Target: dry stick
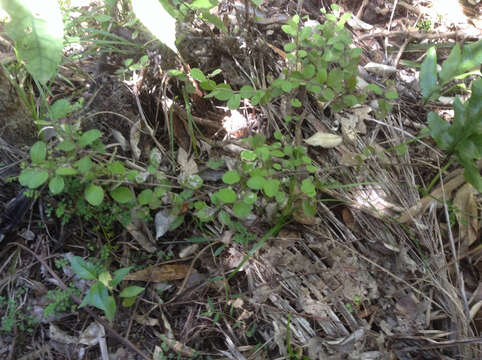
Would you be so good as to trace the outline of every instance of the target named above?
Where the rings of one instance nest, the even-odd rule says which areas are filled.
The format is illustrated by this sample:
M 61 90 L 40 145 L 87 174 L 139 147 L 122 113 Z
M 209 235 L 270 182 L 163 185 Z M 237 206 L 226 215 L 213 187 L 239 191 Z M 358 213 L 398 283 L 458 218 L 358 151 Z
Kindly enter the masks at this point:
M 409 35 L 405 40 L 400 48 L 394 61 L 392 65 L 396 68 L 397 67 L 402 55 L 405 50 L 406 46 L 407 46 L 411 39 L 411 38 Z M 417 19 L 415 23 L 416 24 L 417 24 L 421 17 L 421 14 L 420 14 Z
M 454 259 L 457 259 L 457 253 L 455 247 L 455 243 L 453 235 L 450 224 L 450 218 L 447 204 L 447 200 L 445 195 L 443 177 L 441 172 L 440 174 L 440 178 L 442 193 L 442 199 L 444 207 L 444 211 L 446 218 L 448 226 L 448 234 L 451 252 Z M 470 323 L 470 314 L 469 307 L 466 296 L 465 291 L 463 275 L 460 271 L 458 262 L 456 260 L 454 264 L 457 280 L 459 284 L 460 295 L 463 301 L 464 308 L 465 312 L 466 321 Z
M 398 0 L 395 0 L 392 11 L 390 17 L 388 25 L 388 30 L 390 33 L 392 24 L 394 14 L 397 6 Z M 385 37 L 384 46 L 385 44 L 385 58 L 389 57 L 388 56 L 387 50 L 388 48 L 388 37 L 389 36 Z
M 363 14 L 364 9 L 368 3 L 368 0 L 363 0 L 363 1 L 358 11 L 357 10 L 356 18 L 360 19 Z
M 108 323 L 97 316 L 90 310 L 87 307 L 82 309 L 89 314 L 93 319 L 104 327 L 113 337 L 136 353 L 144 359 L 147 360 L 153 360 L 141 350 L 137 346 L 127 339 L 123 337 L 114 330 Z M 47 270 L 58 283 L 61 288 L 66 291 L 72 299 L 77 305 L 81 305 L 81 300 L 76 296 L 72 294 L 67 286 L 60 278 L 41 257 L 31 250 L 18 242 L 14 242 L 8 245 L 15 245 L 26 251 L 35 257 Z

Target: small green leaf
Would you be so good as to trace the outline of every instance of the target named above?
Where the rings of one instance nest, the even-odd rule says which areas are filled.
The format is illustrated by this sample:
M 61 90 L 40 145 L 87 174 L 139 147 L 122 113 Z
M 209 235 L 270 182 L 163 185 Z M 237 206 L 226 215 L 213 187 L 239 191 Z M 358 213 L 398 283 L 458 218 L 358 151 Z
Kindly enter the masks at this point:
M 284 51 L 287 52 L 291 52 L 295 50 L 296 50 L 296 44 L 294 42 L 290 42 L 285 44 L 284 45 Z
M 423 95 L 426 100 L 432 97 L 435 92 L 437 88 L 437 56 L 436 52 L 435 47 L 431 47 L 427 52 L 426 57 L 423 62 L 421 66 L 420 75 L 420 84 L 421 90 Z
M 249 192 L 244 196 L 243 200 L 245 203 L 250 205 L 255 203 L 257 200 L 257 194 L 253 192 Z
M 131 267 L 121 268 L 115 271 L 114 274 L 113 278 L 110 283 L 110 285 L 114 288 L 117 286 L 130 271 L 132 269 L 132 265 Z
M 91 168 L 93 164 L 89 156 L 85 156 L 83 157 L 75 163 L 75 164 L 80 172 L 83 174 L 87 173 Z
M 103 310 L 108 320 L 112 322 L 114 318 L 116 307 L 115 301 L 112 296 L 109 296 L 107 287 L 99 281 L 96 281 L 91 287 L 88 293 L 84 298 L 82 302 L 78 307 L 83 307 L 87 305 L 93 306 L 101 310 Z
M 343 96 L 343 102 L 347 107 L 351 107 L 357 104 L 358 104 L 358 100 L 356 96 L 352 95 L 347 95 Z
M 110 192 L 111 197 L 116 201 L 121 204 L 125 204 L 133 201 L 134 200 L 134 196 L 130 189 L 128 187 L 124 186 L 120 186 L 111 191 Z
M 62 192 L 64 188 L 65 183 L 63 178 L 59 176 L 56 176 L 52 178 L 49 183 L 49 188 L 50 192 L 54 195 L 56 195 Z
M 113 162 L 108 164 L 108 168 L 112 175 L 123 175 L 126 173 L 126 169 L 121 161 L 114 161 Z
M 428 123 L 430 134 L 440 147 L 441 149 L 446 150 L 450 149 L 453 145 L 454 141 L 453 137 L 449 134 L 449 129 L 451 125 L 434 112 L 430 112 L 428 115 Z
M 253 161 L 255 160 L 257 156 L 256 155 L 253 151 L 247 150 L 243 150 L 240 156 L 243 161 Z
M 312 64 L 307 64 L 302 70 L 302 74 L 305 79 L 311 79 L 315 74 L 315 70 L 316 72 L 315 66 Z
M 83 279 L 88 280 L 96 280 L 98 275 L 98 273 L 95 266 L 91 263 L 85 260 L 78 256 L 73 256 L 70 260 L 70 262 L 72 269 L 76 275 Z
M 77 174 L 77 170 L 71 167 L 61 167 L 56 169 L 56 175 L 63 176 L 68 176 L 75 175 Z
M 249 85 L 244 85 L 240 90 L 240 94 L 242 98 L 250 98 L 254 95 L 255 91 L 253 87 Z
M 121 297 L 126 298 L 131 297 L 135 297 L 145 290 L 145 288 L 137 286 L 131 286 L 124 288 L 119 295 Z
M 233 203 L 235 202 L 237 197 L 235 191 L 230 187 L 226 188 L 223 188 L 216 192 L 218 199 L 225 203 Z
M 296 98 L 292 98 L 290 101 L 290 103 L 293 107 L 298 108 L 302 106 L 302 103 Z
M 389 100 L 394 100 L 398 98 L 398 94 L 397 91 L 393 90 L 392 90 L 385 92 L 385 98 Z
M 325 88 L 322 93 L 322 97 L 327 101 L 331 101 L 335 97 L 335 93 L 334 92 L 331 88 Z
M 239 108 L 241 100 L 241 95 L 239 94 L 233 94 L 229 99 L 227 103 L 227 107 L 231 110 L 235 110 Z
M 266 181 L 265 182 L 263 186 L 264 194 L 265 192 L 266 196 L 271 197 L 275 196 L 278 191 L 280 185 L 280 181 L 277 179 L 270 179 Z
M 31 160 L 33 164 L 37 164 L 41 163 L 45 161 L 47 150 L 46 145 L 47 144 L 42 141 L 38 141 L 32 146 L 30 150 L 30 154 Z
M 247 205 L 244 201 L 240 201 L 236 203 L 235 203 L 233 207 L 233 211 L 235 216 L 242 219 L 247 217 L 251 212 L 252 208 L 252 205 L 248 204 Z
M 294 37 L 296 36 L 297 32 L 297 26 L 292 24 L 284 24 L 286 25 L 282 25 L 282 29 L 285 33 Z
M 65 141 L 60 142 L 56 147 L 58 150 L 68 152 L 74 150 L 75 150 L 75 145 L 72 141 L 68 140 L 63 140 Z
M 203 72 L 198 68 L 192 68 L 190 73 L 193 79 L 200 82 L 204 81 L 208 80 L 207 79 Z
M 314 216 L 316 213 L 316 202 L 311 199 L 303 199 L 302 202 L 302 208 L 305 215 L 310 218 L 314 217 Z
M 102 137 L 102 132 L 97 129 L 92 129 L 82 134 L 78 142 L 78 146 L 84 147 L 92 144 L 93 142 Z
M 240 180 L 240 176 L 238 172 L 239 171 L 233 170 L 229 171 L 227 171 L 222 177 L 223 182 L 229 185 L 235 184 L 239 182 Z
M 254 190 L 258 190 L 262 189 L 266 179 L 261 176 L 253 176 L 248 179 L 247 184 L 248 187 Z
M 144 205 L 148 204 L 154 199 L 153 195 L 153 191 L 150 189 L 145 189 L 138 195 L 137 199 L 140 205 Z
M 46 170 L 38 169 L 33 169 L 29 168 L 24 170 L 20 173 L 19 180 L 20 184 L 29 188 L 34 189 L 39 187 L 45 183 L 48 180 L 49 176 L 48 172 Z
M 88 203 L 94 206 L 97 206 L 101 204 L 103 200 L 104 196 L 104 192 L 102 188 L 102 187 L 93 184 L 89 184 L 84 193 L 84 197 Z
M 314 197 L 316 194 L 316 189 L 313 183 L 312 182 L 311 178 L 307 178 L 302 181 L 301 190 L 304 193 L 309 197 Z

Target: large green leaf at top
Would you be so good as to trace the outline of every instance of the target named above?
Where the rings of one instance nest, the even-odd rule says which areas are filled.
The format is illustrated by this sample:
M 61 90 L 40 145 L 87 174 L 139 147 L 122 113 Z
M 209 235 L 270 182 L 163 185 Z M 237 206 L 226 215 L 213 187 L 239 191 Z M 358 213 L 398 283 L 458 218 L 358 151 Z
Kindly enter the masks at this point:
M 44 84 L 56 75 L 58 67 L 61 61 L 63 46 L 63 28 L 62 17 L 57 0 L 0 0 L 0 6 L 10 15 L 10 20 L 6 25 L 7 34 L 15 41 L 15 47 L 18 59 L 25 62 L 25 66 L 34 79 Z

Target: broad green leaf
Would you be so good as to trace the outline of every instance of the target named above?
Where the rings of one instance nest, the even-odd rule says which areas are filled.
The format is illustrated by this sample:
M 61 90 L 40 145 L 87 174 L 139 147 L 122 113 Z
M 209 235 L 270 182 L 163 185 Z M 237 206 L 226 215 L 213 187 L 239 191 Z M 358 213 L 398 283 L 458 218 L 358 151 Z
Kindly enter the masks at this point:
M 218 198 L 220 200 L 225 203 L 233 203 L 236 201 L 237 195 L 236 197 L 236 192 L 230 187 L 226 188 L 224 188 L 217 191 L 216 195 Z
M 84 147 L 90 145 L 102 136 L 102 132 L 97 129 L 91 129 L 82 134 L 78 142 L 79 146 Z
M 132 269 L 132 265 L 131 267 L 122 268 L 115 271 L 114 274 L 113 278 L 110 284 L 113 288 L 117 286 L 130 271 Z
M 235 216 L 242 219 L 247 217 L 251 212 L 252 208 L 252 205 L 248 204 L 247 203 L 243 201 L 238 201 L 240 202 L 235 203 L 233 207 L 233 211 Z
M 316 202 L 311 199 L 303 199 L 302 202 L 302 208 L 305 215 L 310 218 L 314 217 L 314 216 L 316 213 Z
M 190 6 L 194 9 L 206 9 L 208 10 L 212 8 L 217 5 L 218 1 L 214 0 L 194 0 L 191 4 Z
M 385 98 L 389 100 L 394 100 L 398 98 L 398 93 L 394 90 L 390 90 L 385 93 Z
M 207 79 L 203 72 L 200 69 L 196 68 L 192 68 L 190 73 L 194 80 L 201 82 L 203 81 L 207 81 Z
M 479 193 L 482 193 L 482 177 L 479 170 L 477 166 L 475 166 L 472 162 L 469 162 L 461 164 L 464 166 L 464 176 L 465 178 L 470 184 L 474 186 Z
M 222 177 L 223 182 L 230 185 L 238 183 L 240 180 L 240 176 L 238 172 L 239 171 L 233 170 L 229 171 L 227 171 Z
M 459 69 L 461 74 L 478 67 L 482 64 L 482 39 L 474 43 L 465 45 L 463 48 L 462 60 Z
M 254 95 L 255 91 L 253 87 L 249 85 L 244 85 L 240 90 L 240 94 L 242 98 L 250 98 Z
M 427 100 L 431 99 L 434 95 L 438 87 L 437 80 L 437 56 L 436 52 L 435 47 L 431 47 L 427 52 L 426 57 L 423 62 L 421 66 L 420 75 L 420 85 L 423 96 Z
M 316 78 L 317 82 L 321 84 L 325 83 L 327 78 L 327 72 L 326 68 L 319 68 L 317 73 Z
M 286 25 L 282 25 L 282 29 L 285 33 L 294 37 L 296 37 L 297 31 L 297 26 L 293 24 L 284 24 Z
M 437 143 L 441 149 L 446 150 L 450 149 L 454 142 L 453 138 L 448 131 L 451 125 L 443 119 L 438 115 L 431 111 L 428 115 L 428 124 L 431 136 Z
M 49 183 L 49 188 L 50 192 L 54 195 L 56 195 L 62 192 L 64 188 L 65 185 L 64 180 L 61 176 L 56 176 L 52 178 Z
M 89 156 L 84 156 L 84 157 L 77 161 L 75 164 L 80 172 L 83 174 L 87 173 L 91 168 L 93 164 Z
M 302 181 L 301 190 L 301 191 L 309 197 L 314 197 L 316 194 L 316 189 L 310 178 L 307 178 Z
M 231 110 L 235 110 L 239 108 L 241 100 L 241 95 L 239 94 L 233 94 L 230 98 L 227 103 L 227 107 Z
M 102 188 L 102 187 L 93 184 L 89 184 L 85 190 L 84 195 L 84 197 L 88 203 L 94 206 L 97 206 L 101 204 L 103 200 L 104 196 L 104 192 Z
M 145 189 L 138 195 L 137 199 L 140 205 L 144 205 L 148 204 L 154 199 L 153 195 L 153 191 L 150 189 Z
M 315 75 L 315 71 L 316 71 L 315 67 L 313 64 L 309 64 L 305 66 L 304 66 L 302 70 L 302 74 L 305 79 L 310 79 Z
M 63 45 L 63 28 L 62 15 L 57 1 L 51 0 L 38 1 L 32 0 L 1 0 L 0 5 L 10 15 L 10 20 L 6 25 L 6 29 L 9 36 L 14 40 L 16 53 L 20 61 L 24 62 L 27 69 L 34 79 L 45 85 L 52 77 L 56 75 L 62 57 Z
M 296 107 L 294 108 L 298 108 L 302 106 L 302 103 L 296 98 L 292 98 L 290 101 L 291 106 Z
M 261 176 L 253 176 L 248 179 L 247 184 L 248 187 L 254 190 L 258 190 L 262 189 L 266 179 Z
M 19 180 L 20 184 L 27 187 L 31 189 L 35 189 L 39 187 L 45 183 L 48 179 L 49 175 L 46 170 L 29 168 L 24 170 L 20 173 Z
M 459 74 L 460 68 L 460 64 L 462 59 L 462 55 L 460 47 L 458 43 L 456 43 L 451 52 L 449 56 L 442 64 L 441 70 L 439 74 L 440 80 L 441 85 L 443 85 L 451 80 Z
M 264 182 L 263 189 L 266 196 L 271 197 L 275 196 L 278 191 L 280 185 L 280 181 L 277 179 L 270 179 Z
M 471 128 L 470 132 L 477 134 L 482 134 L 482 79 L 480 76 L 472 85 L 472 92 L 471 96 L 467 102 L 467 115 Z
M 201 17 L 203 20 L 212 24 L 222 32 L 227 34 L 228 30 L 223 21 L 219 17 L 215 15 L 210 13 L 209 10 L 205 10 L 201 12 Z
M 113 161 L 113 162 L 108 164 L 107 166 L 112 175 L 124 175 L 126 172 L 126 170 L 122 162 L 118 161 Z
M 243 150 L 240 155 L 242 160 L 245 161 L 253 161 L 255 160 L 257 156 L 256 155 L 253 151 L 247 150 Z
M 347 95 L 343 96 L 343 103 L 348 107 L 354 106 L 354 105 L 358 104 L 358 100 L 356 96 L 352 95 Z
M 96 268 L 92 263 L 85 260 L 78 256 L 72 256 L 70 262 L 72 269 L 78 277 L 87 280 L 96 280 L 98 275 Z
M 62 167 L 56 169 L 56 175 L 63 176 L 68 176 L 75 175 L 77 174 L 77 170 L 71 167 Z
M 75 150 L 75 145 L 72 141 L 68 140 L 65 140 L 61 142 L 55 147 L 59 150 L 67 152 L 74 150 Z
M 257 200 L 257 194 L 253 192 L 248 192 L 243 198 L 243 200 L 245 203 L 250 205 L 255 203 Z
M 45 160 L 47 152 L 47 148 L 46 145 L 47 144 L 42 141 L 38 141 L 31 147 L 30 152 L 30 154 L 31 160 L 33 164 L 37 164 L 41 163 Z
M 67 115 L 73 111 L 77 110 L 78 108 L 77 104 L 75 105 L 71 105 L 69 101 L 65 99 L 59 99 L 53 103 L 49 109 L 47 114 L 48 118 L 55 121 L 67 116 Z
M 145 290 L 145 288 L 137 286 L 131 286 L 124 288 L 119 295 L 121 297 L 126 298 L 130 297 L 134 297 L 138 295 L 143 291 Z
M 130 189 L 128 187 L 124 186 L 120 186 L 111 191 L 110 192 L 111 197 L 116 201 L 121 204 L 123 204 L 131 202 L 134 200 L 134 196 Z
M 284 51 L 287 52 L 291 52 L 295 50 L 296 50 L 296 44 L 294 42 L 290 42 L 285 44 L 284 45 Z
M 322 92 L 321 96 L 325 99 L 323 100 L 330 101 L 334 99 L 335 95 L 334 91 L 330 88 L 325 88 Z
M 112 296 L 109 296 L 107 287 L 99 281 L 96 281 L 91 287 L 79 306 L 79 307 L 83 307 L 89 305 L 93 306 L 101 310 L 103 310 L 108 320 L 111 322 L 113 321 L 116 309 L 115 301 Z

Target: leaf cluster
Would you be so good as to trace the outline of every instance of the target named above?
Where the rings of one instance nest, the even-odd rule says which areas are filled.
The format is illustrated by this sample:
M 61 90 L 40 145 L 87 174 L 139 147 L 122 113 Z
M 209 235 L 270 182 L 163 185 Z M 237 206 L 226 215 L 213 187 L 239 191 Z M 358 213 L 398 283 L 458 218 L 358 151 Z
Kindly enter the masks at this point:
M 91 305 L 103 311 L 109 321 L 113 322 L 117 306 L 114 298 L 111 294 L 114 289 L 118 286 L 123 279 L 130 271 L 132 267 L 118 269 L 112 275 L 100 265 L 85 260 L 77 256 L 73 256 L 70 260 L 71 266 L 76 275 L 82 279 L 93 281 L 88 292 L 82 301 L 80 307 Z M 123 300 L 122 304 L 127 307 L 132 305 L 135 301 L 136 297 L 145 289 L 138 286 L 129 286 L 122 290 L 119 295 Z
M 465 169 L 464 173 L 466 180 L 482 193 L 482 179 L 476 162 L 482 157 L 482 79 L 480 75 L 480 71 L 476 71 L 480 77 L 472 83 L 472 92 L 470 98 L 464 103 L 457 97 L 454 101 L 454 117 L 451 125 L 434 112 L 428 113 L 428 125 L 430 134 L 442 150 L 446 151 L 450 154 L 454 154 L 458 161 Z M 453 48 L 449 56 L 442 64 L 440 73 L 437 69 L 437 55 L 434 47 L 429 49 L 420 71 L 420 85 L 425 101 L 435 100 L 443 93 L 448 90 L 447 85 L 456 78 L 460 78 L 471 74 L 470 70 L 481 67 L 482 61 L 482 39 L 477 42 L 466 45 L 462 49 L 457 43 Z

